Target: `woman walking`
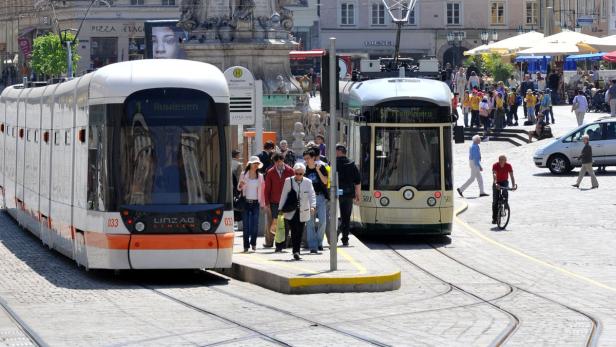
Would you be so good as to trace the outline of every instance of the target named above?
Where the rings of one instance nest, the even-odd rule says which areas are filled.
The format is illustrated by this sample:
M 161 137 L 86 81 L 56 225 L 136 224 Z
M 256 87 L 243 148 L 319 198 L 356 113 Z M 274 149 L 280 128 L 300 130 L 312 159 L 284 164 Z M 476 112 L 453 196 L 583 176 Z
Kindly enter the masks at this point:
M 317 162 L 321 155 L 316 148 L 309 148 L 304 153 L 304 158 L 306 165 L 305 177 L 311 180 L 316 196 L 316 213 L 312 215 L 310 219 L 307 223 L 307 229 L 306 227 L 308 247 L 311 253 L 318 253 L 319 250 L 323 250 L 322 242 L 325 234 L 327 219 L 327 212 L 328 196 L 327 194 L 328 172 L 324 164 Z M 316 220 L 318 217 L 318 229 L 316 226 Z
M 578 126 L 583 124 L 584 116 L 587 111 L 588 107 L 588 102 L 584 93 L 581 89 L 578 91 L 578 95 L 575 96 L 572 102 L 572 112 L 575 112 Z
M 487 96 L 484 96 L 479 106 L 479 113 L 484 129 L 484 135 L 487 139 L 489 127 L 490 127 L 490 121 L 489 117 L 490 113 L 490 108 Z
M 294 177 L 288 177 L 285 181 L 281 195 L 280 204 L 284 210 L 286 202 L 289 197 L 289 193 L 297 195 L 297 205 L 293 210 L 284 214 L 284 218 L 289 221 L 291 229 L 291 233 L 293 256 L 294 260 L 300 260 L 300 249 L 303 233 L 304 225 L 311 217 L 315 213 L 316 205 L 316 195 L 311 181 L 304 177 L 306 170 L 305 164 L 300 163 L 296 163 L 294 167 Z
M 264 196 L 264 176 L 257 171 L 262 168 L 263 164 L 257 156 L 251 156 L 241 177 L 238 186 L 238 191 L 240 191 L 246 202 L 243 214 L 243 237 L 244 253 L 248 252 L 250 245 L 255 252 L 259 223 L 259 217 L 260 207 L 265 207 Z

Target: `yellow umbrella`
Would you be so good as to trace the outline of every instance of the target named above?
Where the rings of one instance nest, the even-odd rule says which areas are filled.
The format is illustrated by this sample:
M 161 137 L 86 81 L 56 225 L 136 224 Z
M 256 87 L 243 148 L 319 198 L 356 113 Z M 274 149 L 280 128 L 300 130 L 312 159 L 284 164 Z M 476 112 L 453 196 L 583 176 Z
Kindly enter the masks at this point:
M 576 44 L 580 51 L 580 53 L 595 53 L 599 52 L 599 51 L 590 45 L 584 42 L 580 42 Z

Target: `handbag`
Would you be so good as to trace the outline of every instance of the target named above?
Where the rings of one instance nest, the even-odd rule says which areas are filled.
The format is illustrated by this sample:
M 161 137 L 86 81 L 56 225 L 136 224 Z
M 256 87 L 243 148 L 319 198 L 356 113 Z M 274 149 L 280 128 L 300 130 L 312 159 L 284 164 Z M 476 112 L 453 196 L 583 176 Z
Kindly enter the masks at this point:
M 295 210 L 299 207 L 299 203 L 298 196 L 297 192 L 291 187 L 291 188 L 287 195 L 284 206 L 279 210 L 285 213 L 293 212 Z M 293 179 L 291 176 L 290 180 L 291 186 L 293 183 Z M 299 183 L 298 185 L 298 191 L 299 189 Z
M 243 194 L 240 193 L 239 195 L 233 197 L 233 207 L 234 211 L 242 212 L 245 210 L 246 206 L 246 199 Z

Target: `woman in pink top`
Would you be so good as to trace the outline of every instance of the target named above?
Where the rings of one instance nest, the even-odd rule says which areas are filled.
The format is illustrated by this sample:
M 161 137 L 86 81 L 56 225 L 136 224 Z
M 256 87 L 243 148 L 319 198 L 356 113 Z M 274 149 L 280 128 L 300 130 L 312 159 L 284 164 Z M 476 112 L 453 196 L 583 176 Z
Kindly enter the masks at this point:
M 253 251 L 256 250 L 256 244 L 259 222 L 259 217 L 260 207 L 265 207 L 264 196 L 264 176 L 257 171 L 264 166 L 257 156 L 252 156 L 248 162 L 246 167 L 239 181 L 238 189 L 246 200 L 245 207 L 243 213 L 243 236 L 244 252 L 248 252 L 250 245 Z

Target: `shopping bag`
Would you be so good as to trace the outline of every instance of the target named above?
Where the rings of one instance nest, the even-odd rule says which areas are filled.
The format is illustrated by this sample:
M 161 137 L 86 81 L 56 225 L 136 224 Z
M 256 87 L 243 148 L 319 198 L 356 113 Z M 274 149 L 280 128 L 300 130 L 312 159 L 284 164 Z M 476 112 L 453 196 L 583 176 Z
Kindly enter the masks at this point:
M 275 239 L 275 243 L 281 243 L 285 242 L 285 221 L 284 217 L 282 213 L 280 213 L 277 218 L 276 227 Z

